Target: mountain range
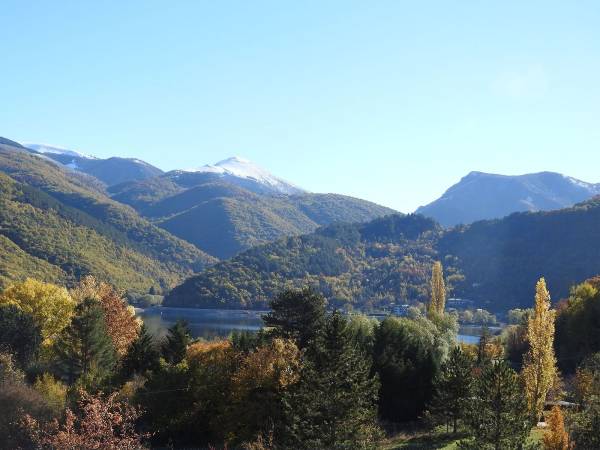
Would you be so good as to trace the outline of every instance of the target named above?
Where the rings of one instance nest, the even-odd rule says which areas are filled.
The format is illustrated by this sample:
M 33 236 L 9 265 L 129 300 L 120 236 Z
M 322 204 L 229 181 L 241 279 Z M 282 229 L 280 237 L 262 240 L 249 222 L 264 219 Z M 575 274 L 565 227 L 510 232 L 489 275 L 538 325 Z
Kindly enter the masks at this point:
M 498 175 L 479 172 L 471 172 L 450 188 L 438 199 L 427 205 L 417 209 L 416 213 L 431 217 L 444 226 L 452 226 L 460 224 L 469 224 L 479 220 L 501 218 L 515 212 L 528 211 L 545 211 L 566 208 L 600 194 L 600 184 L 589 183 L 557 173 L 545 172 L 515 176 Z

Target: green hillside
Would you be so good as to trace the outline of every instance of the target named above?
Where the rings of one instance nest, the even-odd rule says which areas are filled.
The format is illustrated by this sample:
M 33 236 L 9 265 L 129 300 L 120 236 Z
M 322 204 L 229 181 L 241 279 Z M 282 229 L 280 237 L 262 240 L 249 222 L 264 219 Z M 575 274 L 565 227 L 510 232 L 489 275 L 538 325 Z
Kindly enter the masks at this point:
M 333 225 L 318 230 L 312 234 L 285 238 L 247 251 L 230 260 L 219 264 L 188 280 L 173 290 L 165 300 L 167 305 L 178 306 L 235 308 L 261 308 L 266 306 L 268 300 L 285 287 L 312 285 L 326 296 L 332 305 L 341 306 L 348 303 L 357 306 L 379 306 L 403 299 L 426 300 L 429 268 L 437 255 L 433 247 L 443 230 L 433 221 L 420 216 L 406 216 L 392 215 L 365 224 L 343 225 Z M 459 277 L 450 265 L 452 261 L 448 259 L 447 271 L 452 283 Z
M 365 222 L 395 211 L 370 202 L 346 196 L 331 194 L 314 194 L 288 195 L 258 193 L 219 179 L 213 175 L 177 172 L 137 182 L 126 183 L 109 188 L 113 199 L 130 205 L 157 225 L 214 256 L 225 259 L 251 247 L 273 241 L 281 237 L 310 233 L 320 226 L 338 222 Z
M 172 291 L 165 301 L 168 305 L 201 307 L 260 308 L 265 306 L 267 299 L 287 286 L 312 285 L 326 296 L 332 305 L 341 306 L 347 303 L 360 307 L 368 307 L 427 300 L 431 263 L 440 259 L 444 264 L 448 283 L 453 289 L 452 295 L 473 300 L 490 310 L 499 311 L 531 305 L 536 281 L 544 275 L 555 301 L 565 297 L 571 285 L 600 272 L 600 198 L 559 211 L 515 214 L 501 220 L 478 222 L 472 225 L 444 231 L 432 220 L 417 216 L 388 216 L 366 224 L 336 225 L 322 228 L 311 234 L 283 239 L 244 252 L 229 261 L 220 263 L 189 279 Z
M 146 290 L 152 286 L 170 287 L 186 276 L 212 263 L 214 259 L 187 243 L 154 226 L 127 207 L 111 200 L 81 177 L 65 171 L 53 163 L 8 145 L 0 145 L 0 233 L 1 237 L 0 276 L 1 283 L 34 275 L 41 279 L 58 280 L 71 283 L 83 274 L 92 273 L 121 287 L 136 290 Z

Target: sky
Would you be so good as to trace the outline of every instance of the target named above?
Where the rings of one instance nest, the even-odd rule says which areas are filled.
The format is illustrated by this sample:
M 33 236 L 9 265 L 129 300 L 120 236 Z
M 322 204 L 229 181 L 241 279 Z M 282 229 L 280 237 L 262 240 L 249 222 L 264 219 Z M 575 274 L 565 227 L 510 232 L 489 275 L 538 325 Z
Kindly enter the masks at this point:
M 100 157 L 117 156 L 137 157 L 166 170 L 195 167 L 237 155 L 250 159 L 277 175 L 314 192 L 333 192 L 364 198 L 407 213 L 433 200 L 472 170 L 516 175 L 550 169 L 591 182 L 600 182 L 600 2 L 548 1 L 280 1 L 105 1 L 99 2 L 2 0 L 0 11 L 0 135 L 13 140 L 61 145 Z

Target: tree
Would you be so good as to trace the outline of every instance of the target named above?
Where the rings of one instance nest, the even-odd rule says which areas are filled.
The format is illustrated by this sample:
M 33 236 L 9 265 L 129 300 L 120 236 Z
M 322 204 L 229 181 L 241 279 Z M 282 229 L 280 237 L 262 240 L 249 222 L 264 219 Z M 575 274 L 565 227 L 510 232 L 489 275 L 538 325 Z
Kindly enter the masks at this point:
M 191 333 L 188 324 L 185 320 L 178 320 L 175 324 L 168 329 L 168 333 L 162 347 L 162 354 L 166 361 L 172 364 L 177 364 L 185 358 L 188 346 L 192 342 Z
M 160 355 L 155 345 L 153 338 L 148 332 L 146 326 L 142 324 L 137 338 L 129 347 L 121 362 L 121 374 L 124 378 L 128 378 L 136 374 L 144 374 L 146 371 L 155 369 L 158 367 Z
M 589 357 L 578 367 L 576 379 L 577 400 L 581 406 L 580 411 L 570 414 L 570 428 L 572 440 L 576 449 L 596 449 L 600 448 L 600 411 L 600 352 Z
M 542 413 L 544 405 L 548 392 L 555 382 L 557 372 L 553 346 L 555 311 L 550 310 L 550 296 L 543 278 L 538 281 L 536 288 L 534 312 L 529 318 L 527 330 L 527 336 L 529 343 L 529 350 L 526 355 L 522 372 L 525 383 L 525 391 L 532 422 L 536 424 Z
M 443 275 L 443 268 L 441 262 L 436 261 L 433 266 L 430 284 L 431 296 L 428 311 L 430 316 L 434 314 L 442 315 L 444 314 L 446 298 L 446 290 Z
M 324 298 L 309 288 L 299 290 L 285 290 L 270 302 L 271 312 L 263 317 L 264 325 L 272 328 L 271 332 L 274 337 L 295 340 L 300 349 L 307 348 L 317 337 L 323 328 L 325 321 L 325 310 L 326 302 Z
M 569 436 L 565 429 L 564 420 L 561 408 L 554 405 L 549 415 L 547 421 L 548 428 L 543 437 L 543 445 L 545 450 L 570 450 L 572 447 L 570 443 Z
M 72 297 L 76 300 L 80 302 L 87 298 L 93 298 L 97 300 L 103 309 L 106 328 L 107 332 L 111 338 L 117 355 L 122 356 L 126 353 L 128 348 L 138 335 L 140 324 L 132 307 L 128 306 L 122 295 L 110 284 L 96 280 L 93 276 L 87 275 L 80 282 L 71 292 Z
M 283 404 L 282 399 L 287 389 L 298 381 L 301 365 L 301 354 L 294 341 L 275 338 L 269 343 L 246 355 L 241 362 L 239 368 L 232 376 L 231 395 L 227 417 L 228 429 L 235 435 L 234 444 L 246 441 L 251 441 L 276 429 L 280 429 L 283 412 Z
M 106 330 L 103 310 L 98 301 L 92 298 L 88 298 L 76 306 L 75 314 L 70 325 L 63 332 L 55 345 L 57 356 L 58 370 L 62 377 L 70 384 L 83 377 L 84 383 L 90 383 L 100 382 L 111 373 L 115 363 L 115 354 L 112 342 Z
M 40 327 L 44 345 L 48 346 L 70 322 L 76 303 L 65 289 L 49 283 L 45 283 L 28 278 L 23 282 L 10 285 L 0 296 L 0 305 L 14 305 L 26 313 L 32 315 L 34 322 Z
M 140 415 L 139 411 L 127 404 L 119 401 L 116 392 L 104 398 L 100 395 L 92 396 L 81 390 L 81 398 L 78 403 L 78 415 L 67 408 L 64 424 L 60 424 L 56 419 L 51 422 L 43 423 L 30 416 L 26 416 L 23 425 L 27 429 L 32 440 L 40 448 L 72 449 L 87 450 L 103 449 L 110 450 L 138 450 L 143 449 L 142 440 L 147 436 L 136 432 L 135 424 Z
M 432 404 L 432 410 L 443 418 L 447 425 L 449 420 L 452 423 L 453 433 L 457 433 L 457 428 L 458 420 L 463 418 L 471 395 L 473 375 L 473 363 L 470 357 L 463 352 L 460 347 L 455 347 L 452 351 L 448 360 L 443 363 L 441 370 L 438 376 L 435 380 L 435 392 Z
M 4 305 L 0 307 L 0 352 L 7 352 L 13 354 L 17 362 L 23 367 L 30 363 L 37 352 L 42 340 L 40 328 L 34 321 L 32 316 L 22 311 L 15 305 Z
M 322 337 L 312 344 L 318 347 L 309 353 L 311 359 L 306 359 L 298 382 L 286 392 L 284 397 L 286 416 L 286 425 L 282 438 L 285 448 L 310 449 L 318 448 L 339 449 L 362 448 L 375 448 L 380 433 L 377 424 L 376 407 L 378 383 L 376 378 L 370 374 L 371 365 L 368 359 L 353 346 L 347 332 L 347 321 L 336 311 L 327 321 Z
M 518 376 L 505 361 L 491 363 L 484 367 L 480 377 L 476 380 L 474 390 L 465 419 L 471 440 L 462 443 L 462 448 L 482 450 L 490 449 L 499 450 L 513 450 L 521 449 L 527 438 L 530 428 L 527 415 L 527 403 L 522 394 L 523 386 Z
M 375 341 L 373 349 L 373 369 L 378 374 L 381 385 L 379 391 L 379 414 L 381 418 L 388 421 L 397 422 L 415 420 L 420 416 L 427 404 L 431 401 L 433 390 L 433 382 L 441 365 L 441 361 L 445 355 L 441 351 L 442 343 L 437 337 L 438 330 L 432 322 L 424 317 L 415 319 L 399 318 L 385 318 L 375 330 Z

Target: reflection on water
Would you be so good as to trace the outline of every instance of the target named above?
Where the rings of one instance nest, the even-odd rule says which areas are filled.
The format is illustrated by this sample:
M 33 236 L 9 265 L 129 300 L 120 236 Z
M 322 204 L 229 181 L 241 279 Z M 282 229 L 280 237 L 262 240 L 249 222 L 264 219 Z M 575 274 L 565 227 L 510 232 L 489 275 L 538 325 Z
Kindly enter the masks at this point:
M 167 334 L 167 329 L 180 319 L 186 320 L 194 338 L 202 338 L 206 340 L 227 337 L 235 330 L 245 330 L 258 331 L 263 325 L 261 317 L 265 312 L 225 310 L 159 307 L 142 310 L 137 310 L 138 316 L 142 318 L 150 333 L 159 338 Z
M 240 331 L 244 330 L 257 331 L 263 326 L 262 316 L 266 311 L 225 310 L 185 308 L 155 307 L 137 311 L 138 316 L 142 318 L 150 333 L 159 338 L 165 336 L 168 328 L 172 326 L 177 320 L 182 319 L 187 321 L 193 337 L 208 340 L 227 337 L 234 331 Z M 471 344 L 477 344 L 479 340 L 479 334 L 480 328 L 461 329 L 461 333 L 457 337 L 460 342 Z

